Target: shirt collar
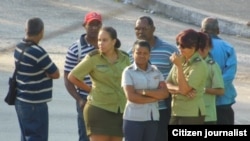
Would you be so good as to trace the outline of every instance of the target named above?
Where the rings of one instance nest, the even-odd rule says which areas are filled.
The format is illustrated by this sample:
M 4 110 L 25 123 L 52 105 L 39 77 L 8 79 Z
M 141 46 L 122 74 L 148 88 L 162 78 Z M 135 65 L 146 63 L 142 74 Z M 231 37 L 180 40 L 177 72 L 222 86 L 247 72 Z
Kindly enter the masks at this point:
M 132 65 L 134 70 L 137 71 L 145 71 L 141 69 L 140 69 L 134 61 Z M 146 72 L 152 71 L 153 69 L 153 68 L 150 63 L 148 63 Z

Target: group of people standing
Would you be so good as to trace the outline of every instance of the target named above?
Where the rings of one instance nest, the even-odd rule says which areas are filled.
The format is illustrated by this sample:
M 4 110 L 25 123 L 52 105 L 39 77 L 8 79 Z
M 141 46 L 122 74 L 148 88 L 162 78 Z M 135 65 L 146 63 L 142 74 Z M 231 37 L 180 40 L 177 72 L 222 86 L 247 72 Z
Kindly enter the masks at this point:
M 209 17 L 202 21 L 201 32 L 190 29 L 182 31 L 176 35 L 176 47 L 163 40 L 154 34 L 156 28 L 151 17 L 143 16 L 137 19 L 134 27 L 136 39 L 132 47 L 127 51 L 120 50 L 121 43 L 115 29 L 110 26 L 103 26 L 103 20 L 101 14 L 96 12 L 90 12 L 86 14 L 82 25 L 86 33 L 82 34 L 79 39 L 72 44 L 67 51 L 64 69 L 64 80 L 67 91 L 76 101 L 79 141 L 122 141 L 123 137 L 127 141 L 168 141 L 168 125 L 199 124 L 234 124 L 234 112 L 231 105 L 235 103 L 236 91 L 233 85 L 233 80 L 236 74 L 237 66 L 236 55 L 234 49 L 230 44 L 218 37 L 219 27 L 217 19 Z M 51 100 L 52 90 L 52 79 L 59 78 L 59 71 L 46 52 L 38 44 L 43 36 L 43 21 L 39 18 L 32 18 L 27 21 L 26 35 L 22 42 L 18 44 L 14 54 L 17 61 L 23 47 L 27 46 L 17 75 L 18 89 L 18 95 L 15 105 L 22 133 L 22 141 L 48 141 L 48 117 L 47 102 Z

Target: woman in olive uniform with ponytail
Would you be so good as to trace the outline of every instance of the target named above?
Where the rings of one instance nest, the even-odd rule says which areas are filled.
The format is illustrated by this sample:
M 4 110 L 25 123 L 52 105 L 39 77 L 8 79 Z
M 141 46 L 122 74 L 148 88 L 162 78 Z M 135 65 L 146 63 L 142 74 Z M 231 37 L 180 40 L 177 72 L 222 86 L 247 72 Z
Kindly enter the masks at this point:
M 87 98 L 87 102 L 84 108 L 84 118 L 86 126 L 87 134 L 91 141 L 122 141 L 123 136 L 122 127 L 122 117 L 126 101 L 125 95 L 121 86 L 121 78 L 123 69 L 127 66 L 131 64 L 127 53 L 118 49 L 121 45 L 119 40 L 115 29 L 111 27 L 104 27 L 99 31 L 98 40 L 98 50 L 89 53 L 70 73 L 68 78 L 73 84 L 90 93 Z M 92 87 L 89 86 L 81 81 L 86 75 L 90 75 L 92 84 Z

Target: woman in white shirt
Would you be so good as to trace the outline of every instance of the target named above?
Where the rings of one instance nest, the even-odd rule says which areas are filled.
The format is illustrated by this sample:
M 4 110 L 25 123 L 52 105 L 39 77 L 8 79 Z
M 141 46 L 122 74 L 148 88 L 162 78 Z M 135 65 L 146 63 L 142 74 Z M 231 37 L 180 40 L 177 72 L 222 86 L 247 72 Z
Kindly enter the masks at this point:
M 150 58 L 150 49 L 151 51 L 150 45 L 147 41 L 143 40 L 138 40 L 134 42 L 133 51 L 133 55 L 134 63 L 124 69 L 122 76 L 122 86 L 127 97 L 127 101 L 123 117 L 123 128 L 124 136 L 126 141 L 155 141 L 158 125 L 159 116 L 158 103 L 159 100 L 167 98 L 169 95 L 162 73 L 158 70 L 156 66 L 150 64 L 149 60 Z

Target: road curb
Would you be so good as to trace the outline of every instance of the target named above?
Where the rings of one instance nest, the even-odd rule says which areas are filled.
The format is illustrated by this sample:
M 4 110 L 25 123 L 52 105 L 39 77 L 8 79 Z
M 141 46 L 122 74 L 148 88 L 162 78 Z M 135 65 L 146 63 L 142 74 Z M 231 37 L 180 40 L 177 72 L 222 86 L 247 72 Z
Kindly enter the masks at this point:
M 170 0 L 133 0 L 133 5 L 143 9 L 147 9 L 152 10 L 156 13 L 158 13 L 182 22 L 195 25 L 199 27 L 201 22 L 205 17 L 210 16 L 217 17 L 218 19 L 221 33 L 226 34 L 244 37 L 245 38 L 250 38 L 250 27 L 247 23 L 249 22 L 243 20 L 231 17 L 227 17 L 223 15 L 218 14 L 205 11 L 191 7 L 185 6 L 183 5 Z

